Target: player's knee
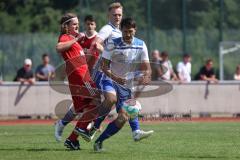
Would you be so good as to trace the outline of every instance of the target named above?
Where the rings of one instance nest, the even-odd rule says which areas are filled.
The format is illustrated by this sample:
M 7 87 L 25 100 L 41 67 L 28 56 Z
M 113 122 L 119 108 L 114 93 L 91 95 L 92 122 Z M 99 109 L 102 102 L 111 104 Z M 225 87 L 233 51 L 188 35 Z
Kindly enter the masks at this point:
M 128 121 L 128 117 L 126 113 L 119 113 L 117 119 L 115 120 L 116 124 L 117 127 L 122 128 L 127 121 Z
M 117 98 L 116 95 L 110 94 L 108 94 L 107 97 L 105 97 L 106 102 L 110 105 L 112 106 L 113 105 L 117 102 Z

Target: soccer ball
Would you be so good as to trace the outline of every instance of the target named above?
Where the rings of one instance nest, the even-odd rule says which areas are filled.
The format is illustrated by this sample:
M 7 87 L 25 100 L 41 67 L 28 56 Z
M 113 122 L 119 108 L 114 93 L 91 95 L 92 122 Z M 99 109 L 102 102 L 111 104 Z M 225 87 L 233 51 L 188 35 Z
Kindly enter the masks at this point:
M 140 102 L 135 99 L 129 99 L 125 101 L 124 101 L 123 105 L 123 109 L 127 112 L 130 118 L 132 119 L 138 116 L 139 113 L 141 109 L 141 105 Z

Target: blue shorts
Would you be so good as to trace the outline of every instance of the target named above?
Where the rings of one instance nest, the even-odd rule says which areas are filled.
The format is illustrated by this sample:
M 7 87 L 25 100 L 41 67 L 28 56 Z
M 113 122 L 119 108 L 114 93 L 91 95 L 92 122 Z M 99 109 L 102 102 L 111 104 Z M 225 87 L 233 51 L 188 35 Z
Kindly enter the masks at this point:
M 122 86 L 115 82 L 110 78 L 106 76 L 103 72 L 98 71 L 95 76 L 94 80 L 96 84 L 98 89 L 99 89 L 103 92 L 116 92 L 117 99 L 116 108 L 117 112 L 122 108 L 123 104 L 123 102 L 131 98 L 131 90 Z

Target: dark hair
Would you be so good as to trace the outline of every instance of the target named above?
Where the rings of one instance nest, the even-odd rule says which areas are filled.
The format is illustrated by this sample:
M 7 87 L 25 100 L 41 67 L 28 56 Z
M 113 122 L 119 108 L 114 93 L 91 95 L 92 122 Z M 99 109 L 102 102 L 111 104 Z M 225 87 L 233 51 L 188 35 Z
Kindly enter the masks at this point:
M 183 58 L 189 58 L 190 56 L 190 54 L 186 53 L 183 55 Z
M 88 21 L 93 22 L 95 22 L 95 18 L 91 15 L 87 15 L 86 17 L 85 15 L 84 22 Z
M 129 17 L 127 18 L 122 19 L 120 26 L 122 30 L 123 27 L 130 28 L 135 28 L 136 30 L 136 24 L 135 20 Z
M 208 63 L 213 62 L 213 60 L 209 58 L 209 59 L 206 60 L 206 64 L 210 64 Z
M 60 21 L 61 27 L 61 34 L 64 34 L 68 32 L 68 30 L 67 25 L 72 21 L 69 19 L 77 17 L 77 15 L 73 13 L 67 13 L 63 15 Z
M 166 56 L 167 57 L 168 56 L 168 52 L 166 51 L 162 51 L 161 56 Z
M 42 59 L 46 57 L 48 57 L 50 56 L 46 53 L 45 53 L 42 55 Z

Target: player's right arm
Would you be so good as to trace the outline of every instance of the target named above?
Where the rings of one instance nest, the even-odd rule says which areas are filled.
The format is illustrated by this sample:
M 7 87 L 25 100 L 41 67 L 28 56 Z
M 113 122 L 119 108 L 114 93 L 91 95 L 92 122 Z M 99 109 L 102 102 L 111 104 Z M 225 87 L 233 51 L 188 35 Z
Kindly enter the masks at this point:
M 70 40 L 64 35 L 59 38 L 59 41 L 56 46 L 56 50 L 59 54 L 60 53 L 64 52 L 70 49 L 73 44 L 80 40 L 83 36 L 84 35 L 80 34 L 78 36 Z
M 96 38 L 96 42 L 101 43 L 99 44 L 103 44 L 104 41 L 109 38 L 112 32 L 112 30 L 111 26 L 107 25 L 105 25 L 105 26 L 101 28 L 101 29 L 98 33 Z
M 112 28 L 108 25 L 105 25 L 105 26 L 101 28 L 92 44 L 91 43 L 90 51 L 94 50 L 96 46 L 96 44 L 100 44 L 103 45 L 104 41 L 109 38 L 112 32 Z
M 113 52 L 114 51 L 106 51 L 104 50 L 102 54 L 101 68 L 104 73 L 113 80 L 118 83 L 122 85 L 124 85 L 126 83 L 126 79 L 124 79 L 118 76 L 113 73 L 112 72 L 110 67 L 111 59 Z
M 122 85 L 126 84 L 126 79 L 119 77 L 113 73 L 112 72 L 110 68 L 110 65 L 111 61 L 105 58 L 102 58 L 101 64 L 101 68 L 104 73 L 105 74 L 113 80 L 118 83 Z

